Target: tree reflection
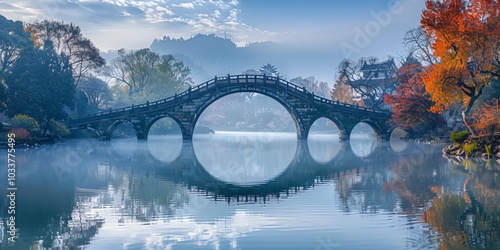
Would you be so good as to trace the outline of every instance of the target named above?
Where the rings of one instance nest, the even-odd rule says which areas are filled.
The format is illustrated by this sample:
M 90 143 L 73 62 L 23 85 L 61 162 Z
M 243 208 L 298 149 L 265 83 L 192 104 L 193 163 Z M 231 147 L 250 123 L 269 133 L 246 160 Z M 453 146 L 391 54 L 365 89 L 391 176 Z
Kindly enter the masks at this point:
M 70 164 L 74 151 L 67 150 L 66 146 L 58 145 L 52 145 L 48 151 L 46 148 L 34 150 L 17 150 L 16 155 L 22 164 L 16 180 L 18 188 L 16 195 L 16 225 L 18 229 L 15 247 L 5 242 L 0 243 L 0 247 L 14 247 L 14 249 L 52 248 L 75 247 L 88 244 L 102 225 L 102 220 L 96 216 L 81 216 L 85 211 L 79 209 L 78 198 L 73 188 L 75 180 L 74 171 L 74 166 Z M 1 203 L 2 212 L 6 212 L 5 203 Z
M 175 213 L 175 209 L 183 207 L 187 203 L 189 202 L 189 195 L 187 190 L 182 188 L 170 181 L 162 180 L 164 179 L 151 178 L 141 175 L 134 175 L 124 182 L 123 191 L 120 195 L 122 200 L 123 207 L 119 208 L 119 213 L 123 215 L 119 222 L 125 222 L 127 217 L 132 219 L 132 221 L 146 222 L 156 220 L 161 215 L 172 215 Z
M 424 221 L 430 224 L 441 236 L 440 249 L 468 249 L 472 248 L 483 249 L 500 249 L 500 211 L 499 202 L 500 192 L 498 175 L 499 165 L 487 167 L 487 163 L 479 161 L 470 161 L 465 163 L 469 170 L 467 176 L 468 177 L 463 186 L 463 192 L 450 192 L 434 186 L 433 189 L 437 196 L 431 201 L 431 205 L 423 215 Z

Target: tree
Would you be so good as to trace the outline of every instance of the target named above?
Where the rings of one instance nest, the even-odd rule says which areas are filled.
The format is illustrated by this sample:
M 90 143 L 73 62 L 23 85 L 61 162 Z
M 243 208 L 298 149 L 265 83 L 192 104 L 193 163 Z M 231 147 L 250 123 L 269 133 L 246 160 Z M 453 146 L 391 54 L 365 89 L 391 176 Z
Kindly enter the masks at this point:
M 87 38 L 83 36 L 79 27 L 72 23 L 68 24 L 60 21 L 48 20 L 42 20 L 44 21 L 32 23 L 27 25 L 26 30 L 30 32 L 33 40 L 37 46 L 43 46 L 47 41 L 51 41 L 56 52 L 60 55 L 64 54 L 69 57 L 70 65 L 73 71 L 74 83 L 77 87 L 82 78 L 86 76 L 89 72 L 105 65 L 105 60 L 100 56 L 98 48 Z
M 263 65 L 259 68 L 259 72 L 268 76 L 275 76 L 279 77 L 281 75 L 278 72 L 277 68 L 273 65 L 268 62 L 267 64 Z
M 173 95 L 186 89 L 191 83 L 189 76 L 190 72 L 189 68 L 184 66 L 183 62 L 176 60 L 172 55 L 160 55 L 147 48 L 128 52 L 123 49 L 118 51 L 118 57 L 113 60 L 110 66 L 106 68 L 106 75 L 115 81 L 118 85 L 114 88 L 119 99 L 122 99 L 125 104 L 137 103 L 165 98 Z
M 433 65 L 439 62 L 433 54 L 431 46 L 431 40 L 427 37 L 422 28 L 418 27 L 419 28 L 414 28 L 409 30 L 405 35 L 403 39 L 403 43 L 406 47 L 408 49 L 408 53 L 414 58 L 420 62 L 426 65 Z
M 373 108 L 384 108 L 384 95 L 393 93 L 398 83 L 396 76 L 396 67 L 393 58 L 383 62 L 379 62 L 376 58 L 362 58 L 357 62 L 345 58 L 339 65 L 338 70 L 338 75 L 337 79 L 342 80 L 348 85 L 361 95 L 365 106 Z
M 333 101 L 337 101 L 345 103 L 353 104 L 355 102 L 353 98 L 353 90 L 347 83 L 347 78 L 344 76 L 339 76 L 333 88 L 330 92 L 330 96 Z
M 413 57 L 409 56 L 406 60 L 405 64 L 398 69 L 398 79 L 400 84 L 396 89 L 396 93 L 392 95 L 387 93 L 384 97 L 386 103 L 392 106 L 393 111 L 391 123 L 394 127 L 398 126 L 406 130 L 410 130 L 417 133 L 423 133 L 435 125 L 439 115 L 430 111 L 430 109 L 434 103 L 430 100 L 430 96 L 426 92 L 424 84 L 423 86 L 421 75 L 425 68 L 417 61 Z
M 78 90 L 82 91 L 85 96 L 90 110 L 87 111 L 91 112 L 96 112 L 107 102 L 111 101 L 113 97 L 111 92 L 107 83 L 100 79 L 95 77 L 88 77 L 83 79 L 78 87 Z
M 455 0 L 446 0 L 442 1 L 432 0 L 427 0 L 425 8 L 422 15 L 421 26 L 427 38 L 431 43 L 433 55 L 439 63 L 430 66 L 422 78 L 427 91 L 431 96 L 431 100 L 435 103 L 431 110 L 435 112 L 443 112 L 453 104 L 462 103 L 464 107 L 462 114 L 463 121 L 473 135 L 473 130 L 468 124 L 467 120 L 474 104 L 483 93 L 484 88 L 500 75 L 500 3 L 496 0 L 473 0 L 469 1 Z
M 312 92 L 319 96 L 325 97 L 328 95 L 329 91 L 328 83 L 316 80 L 315 77 L 311 76 L 306 78 L 298 77 L 291 79 L 290 78 L 290 82 L 302 87 L 305 87 L 307 91 Z
M 41 123 L 43 128 L 42 135 L 45 134 L 52 119 L 65 119 L 67 116 L 63 109 L 66 106 L 72 106 L 75 92 L 75 87 L 72 82 L 72 72 L 68 57 L 63 54 L 59 56 L 53 48 L 51 42 L 46 42 L 43 48 L 37 48 L 27 49 L 22 51 L 19 58 L 7 75 L 5 80 L 8 86 L 7 113 L 10 117 L 22 113 L 32 117 Z
M 23 26 L 22 22 L 16 22 L 6 19 L 4 16 L 0 15 L 0 111 L 3 111 L 5 108 L 6 91 L 7 87 L 4 81 L 6 72 L 8 71 L 19 57 L 22 50 L 25 48 L 33 47 L 33 45 L 29 39 L 29 34 L 25 32 Z
M 249 69 L 244 71 L 240 74 L 245 75 L 259 75 L 261 74 L 260 71 L 253 69 Z
M 483 134 L 493 136 L 500 128 L 500 112 L 499 99 L 494 99 L 489 102 L 483 103 L 482 107 L 475 111 L 472 115 L 472 126 L 478 131 Z

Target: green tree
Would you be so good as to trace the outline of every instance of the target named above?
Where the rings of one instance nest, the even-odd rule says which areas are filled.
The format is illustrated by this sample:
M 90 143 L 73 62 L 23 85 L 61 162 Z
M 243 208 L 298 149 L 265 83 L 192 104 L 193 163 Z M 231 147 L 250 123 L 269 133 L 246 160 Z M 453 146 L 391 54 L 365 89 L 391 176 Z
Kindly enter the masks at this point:
M 42 136 L 46 133 L 51 120 L 56 119 L 63 119 L 67 117 L 66 112 L 62 109 L 66 106 L 72 106 L 75 93 L 75 87 L 73 84 L 71 67 L 67 56 L 57 54 L 53 48 L 51 42 L 46 42 L 43 48 L 35 48 L 22 51 L 20 57 L 13 66 L 11 71 L 6 77 L 6 82 L 9 87 L 7 90 L 8 97 L 7 102 L 7 114 L 12 117 L 17 114 L 22 113 L 32 117 L 41 123 L 43 129 Z
M 88 77 L 83 79 L 79 85 L 78 90 L 82 92 L 85 96 L 85 98 L 80 98 L 86 100 L 88 107 L 88 112 L 96 112 L 106 103 L 112 100 L 112 94 L 107 83 L 100 79 L 95 77 Z
M 29 33 L 24 32 L 23 23 L 19 21 L 15 22 L 5 18 L 4 16 L 0 15 L 0 111 L 5 110 L 6 89 L 7 89 L 6 85 L 4 81 L 6 72 L 8 71 L 19 57 L 22 50 L 27 47 L 33 47 L 33 43 L 30 42 L 29 37 L 30 39 Z
M 111 65 L 106 70 L 106 75 L 112 79 L 118 84 L 113 88 L 118 99 L 117 103 L 127 104 L 140 103 L 168 97 L 184 90 L 191 84 L 189 76 L 190 72 L 189 68 L 184 65 L 183 62 L 176 60 L 172 55 L 160 55 L 146 48 L 138 50 L 127 52 L 123 49 L 118 51 L 118 57 L 112 61 Z
M 259 68 L 259 72 L 268 76 L 277 76 L 279 77 L 280 75 L 276 67 L 268 62 L 268 63 L 264 65 Z
M 54 50 L 60 55 L 65 54 L 69 59 L 73 74 L 74 84 L 78 86 L 81 80 L 89 74 L 93 70 L 95 70 L 105 65 L 105 61 L 100 55 L 99 50 L 88 38 L 84 37 L 79 27 L 72 23 L 68 24 L 60 21 L 50 20 L 45 20 L 29 24 L 28 24 L 26 28 L 31 34 L 32 38 L 36 45 L 43 46 L 49 40 L 53 45 Z

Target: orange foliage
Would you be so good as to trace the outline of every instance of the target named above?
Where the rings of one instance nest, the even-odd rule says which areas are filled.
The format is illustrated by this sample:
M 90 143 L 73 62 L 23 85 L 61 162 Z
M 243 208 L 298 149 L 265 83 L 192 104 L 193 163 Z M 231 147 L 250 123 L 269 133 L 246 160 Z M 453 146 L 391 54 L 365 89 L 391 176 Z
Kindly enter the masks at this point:
M 475 129 L 483 134 L 488 134 L 492 135 L 500 129 L 500 114 L 499 99 L 494 99 L 488 103 L 484 103 L 482 107 L 477 110 L 472 116 L 473 120 L 472 124 Z
M 432 126 L 438 118 L 438 116 L 429 110 L 434 105 L 426 91 L 425 86 L 423 85 L 421 76 L 423 68 L 420 64 L 407 64 L 402 66 L 398 70 L 398 80 L 400 84 L 396 89 L 396 93 L 392 95 L 388 94 L 383 96 L 385 103 L 392 105 L 393 111 L 391 122 L 393 126 L 398 126 L 404 129 L 423 130 L 427 130 L 427 126 Z
M 434 56 L 438 59 L 440 63 L 429 66 L 428 71 L 423 77 L 423 81 L 435 104 L 431 110 L 438 112 L 442 112 L 452 104 L 463 101 L 466 106 L 466 114 L 471 110 L 473 104 L 482 93 L 483 88 L 490 83 L 492 79 L 500 77 L 500 11 L 499 0 L 473 0 L 469 1 L 455 0 L 427 0 L 425 8 L 422 15 L 421 26 L 430 41 Z

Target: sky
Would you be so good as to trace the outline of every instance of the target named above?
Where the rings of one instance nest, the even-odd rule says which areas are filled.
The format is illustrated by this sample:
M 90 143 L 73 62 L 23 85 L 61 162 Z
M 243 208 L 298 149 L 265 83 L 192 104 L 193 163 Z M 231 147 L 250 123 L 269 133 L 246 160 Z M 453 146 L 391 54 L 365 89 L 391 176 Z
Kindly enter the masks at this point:
M 45 19 L 52 19 L 72 22 L 81 27 L 83 34 L 96 44 L 102 51 L 124 48 L 133 49 L 149 47 L 154 39 L 169 36 L 173 38 L 188 38 L 198 33 L 207 34 L 215 34 L 222 37 L 226 36 L 241 47 L 253 42 L 272 41 L 281 43 L 314 55 L 324 55 L 317 63 L 324 63 L 335 54 L 335 60 L 340 61 L 339 55 L 354 59 L 361 57 L 372 56 L 383 58 L 389 55 L 395 56 L 403 52 L 402 38 L 408 29 L 418 26 L 421 13 L 425 4 L 423 0 L 247 0 L 151 0 L 147 1 L 135 0 L 0 0 L 0 13 L 10 19 L 28 22 Z

